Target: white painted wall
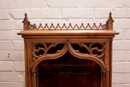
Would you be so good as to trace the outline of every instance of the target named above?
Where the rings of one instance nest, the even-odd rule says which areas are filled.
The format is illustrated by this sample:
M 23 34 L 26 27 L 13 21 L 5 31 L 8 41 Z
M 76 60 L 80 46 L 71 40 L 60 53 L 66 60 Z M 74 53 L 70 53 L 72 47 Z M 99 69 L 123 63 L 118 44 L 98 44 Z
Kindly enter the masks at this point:
M 113 19 L 115 20 L 114 25 L 114 30 L 115 30 L 121 33 L 114 39 L 113 50 L 113 79 L 112 83 L 113 87 L 130 87 L 130 0 L 0 0 L 0 87 L 25 87 L 24 82 L 24 64 L 23 45 L 23 41 L 21 37 L 16 34 L 21 31 L 23 27 L 22 26 L 22 21 L 24 17 L 24 16 L 25 11 L 27 13 L 29 17 L 31 22 L 34 23 L 52 23 L 56 24 L 57 23 L 71 23 L 73 24 L 78 23 L 78 24 L 82 23 L 86 23 L 90 22 L 91 23 L 95 22 L 98 23 L 100 22 L 105 23 L 108 17 L 110 10 L 113 14 Z

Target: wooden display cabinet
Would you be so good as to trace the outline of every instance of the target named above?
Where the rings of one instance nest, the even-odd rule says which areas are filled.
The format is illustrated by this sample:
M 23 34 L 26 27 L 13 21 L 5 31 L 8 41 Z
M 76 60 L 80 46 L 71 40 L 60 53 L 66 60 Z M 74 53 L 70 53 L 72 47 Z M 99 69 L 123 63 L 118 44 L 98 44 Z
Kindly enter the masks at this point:
M 110 12 L 107 22 L 103 25 L 101 22 L 98 26 L 95 23 L 91 26 L 89 23 L 86 25 L 82 23 L 79 25 L 75 24 L 73 27 L 72 24 L 67 25 L 65 24 L 62 25 L 58 24 L 57 25 L 51 24 L 50 26 L 47 24 L 43 25 L 41 24 L 37 26 L 36 24 L 31 25 L 28 19 L 27 14 L 25 14 L 25 17 L 23 21 L 24 30 L 17 34 L 22 36 L 24 38 L 24 42 L 25 64 L 25 69 L 26 87 L 111 87 L 112 75 L 112 43 L 113 37 L 119 32 L 114 31 L 113 28 L 113 21 L 114 23 Z

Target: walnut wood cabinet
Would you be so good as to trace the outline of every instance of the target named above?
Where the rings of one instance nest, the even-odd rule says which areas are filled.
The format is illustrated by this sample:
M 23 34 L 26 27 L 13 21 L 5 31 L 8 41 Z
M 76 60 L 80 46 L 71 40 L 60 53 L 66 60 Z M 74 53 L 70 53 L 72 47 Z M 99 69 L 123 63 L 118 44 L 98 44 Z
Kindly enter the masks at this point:
M 22 38 L 24 38 L 24 42 L 25 64 L 25 71 L 26 87 L 111 87 L 112 79 L 112 41 L 114 36 L 118 34 L 118 32 L 114 31 L 113 28 L 113 21 L 111 14 L 110 12 L 108 19 L 104 25 L 101 22 L 98 26 L 94 23 L 92 26 L 88 23 L 87 25 L 81 23 L 81 25 L 74 24 L 76 25 L 68 24 L 70 25 L 64 24 L 63 25 L 57 24 L 58 25 L 51 24 L 50 26 L 47 24 L 44 25 L 40 24 L 38 26 L 35 24 L 31 24 L 28 19 L 27 14 L 25 14 L 25 17 L 23 21 L 23 31 L 19 32 L 18 35 L 22 35 Z

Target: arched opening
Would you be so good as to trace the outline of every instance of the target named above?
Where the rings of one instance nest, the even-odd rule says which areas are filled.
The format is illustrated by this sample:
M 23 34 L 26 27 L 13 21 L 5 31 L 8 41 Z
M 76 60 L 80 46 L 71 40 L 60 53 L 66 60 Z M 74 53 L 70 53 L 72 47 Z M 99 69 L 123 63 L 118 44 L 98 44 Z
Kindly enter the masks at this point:
M 37 69 L 35 73 L 36 78 L 37 82 L 36 84 L 39 85 L 36 87 L 101 87 L 102 73 L 103 75 L 102 69 L 99 64 L 91 60 L 85 59 L 80 59 L 73 56 L 68 52 L 66 52 L 63 56 L 57 59 L 51 59 L 45 60 L 39 63 L 37 67 Z

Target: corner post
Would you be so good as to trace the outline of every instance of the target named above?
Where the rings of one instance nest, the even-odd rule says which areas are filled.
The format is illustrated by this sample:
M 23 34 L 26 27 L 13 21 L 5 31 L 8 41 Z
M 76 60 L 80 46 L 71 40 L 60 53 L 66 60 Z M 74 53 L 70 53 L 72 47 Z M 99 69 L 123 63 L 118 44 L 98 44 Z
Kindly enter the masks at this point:
M 112 17 L 112 13 L 110 11 L 109 16 L 109 17 L 106 23 L 107 27 L 107 30 L 113 30 L 113 23 L 114 21 Z
M 22 23 L 23 23 L 23 26 L 24 30 L 29 30 L 29 27 L 30 23 L 28 19 L 27 13 L 25 13 L 25 17 Z

